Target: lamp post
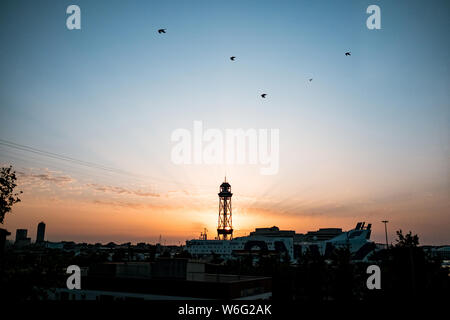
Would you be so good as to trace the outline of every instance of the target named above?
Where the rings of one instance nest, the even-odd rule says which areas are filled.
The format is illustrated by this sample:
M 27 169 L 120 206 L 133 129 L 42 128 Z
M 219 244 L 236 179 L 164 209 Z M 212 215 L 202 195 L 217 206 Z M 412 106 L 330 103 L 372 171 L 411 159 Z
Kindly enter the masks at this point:
M 384 223 L 385 227 L 385 231 L 386 245 L 386 249 L 388 249 L 388 243 L 387 228 L 387 223 L 390 221 L 386 220 L 383 220 L 382 223 Z

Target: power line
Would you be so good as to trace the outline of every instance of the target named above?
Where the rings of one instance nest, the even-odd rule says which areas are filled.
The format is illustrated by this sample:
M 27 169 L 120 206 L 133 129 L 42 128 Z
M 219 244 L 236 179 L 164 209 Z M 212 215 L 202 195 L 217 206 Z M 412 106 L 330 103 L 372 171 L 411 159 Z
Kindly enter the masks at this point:
M 94 179 L 100 181 L 99 179 L 105 179 L 103 178 L 111 179 L 114 174 L 110 172 L 91 168 L 84 167 L 76 164 L 52 159 L 44 157 L 41 155 L 30 153 L 24 153 L 23 151 L 6 147 L 4 145 L 0 145 L 0 158 L 7 163 L 14 162 L 23 163 L 25 168 L 28 163 L 34 167 L 35 166 L 54 168 L 62 172 L 64 171 L 77 174 L 89 179 Z
M 99 164 L 78 159 L 64 155 L 20 144 L 2 139 L 0 139 L 0 145 L 8 147 L 14 149 L 27 152 L 54 159 L 63 161 L 74 164 L 79 165 L 93 169 L 101 170 L 112 173 L 129 176 L 133 178 L 148 179 L 154 180 L 164 184 L 179 185 L 201 187 L 201 186 L 209 188 L 213 185 L 201 185 L 189 183 L 173 181 L 157 178 L 140 174 L 133 173 L 123 170 Z
M 16 149 L 44 156 L 51 158 L 65 161 L 92 168 L 97 169 L 103 170 L 119 174 L 132 175 L 131 173 L 118 169 L 101 165 L 91 162 L 84 161 L 63 155 L 51 152 L 46 151 L 31 147 L 0 139 L 0 145 L 1 145 Z

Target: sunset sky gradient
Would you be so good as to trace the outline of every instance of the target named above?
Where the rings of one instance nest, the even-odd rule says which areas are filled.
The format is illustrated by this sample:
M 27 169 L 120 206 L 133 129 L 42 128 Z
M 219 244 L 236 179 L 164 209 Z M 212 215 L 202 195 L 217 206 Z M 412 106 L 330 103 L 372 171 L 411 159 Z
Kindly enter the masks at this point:
M 380 220 L 389 220 L 389 239 L 393 242 L 395 229 L 418 233 L 422 244 L 448 244 L 450 240 L 450 55 L 449 1 L 42 1 L 0 1 L 0 139 L 112 168 L 103 170 L 0 145 L 0 165 L 13 165 L 18 174 L 22 200 L 6 218 L 4 227 L 13 232 L 18 228 L 27 228 L 34 239 L 39 221 L 47 223 L 47 241 L 72 240 L 82 242 L 158 242 L 160 235 L 166 243 L 178 244 L 199 235 L 205 227 L 213 237 L 217 224 L 219 186 L 226 174 L 233 191 L 233 223 L 237 236 L 247 234 L 255 228 L 272 226 L 304 232 L 322 227 L 353 228 L 359 220 L 373 223 L 373 240 L 384 242 L 384 227 Z M 280 167 L 278 175 L 260 176 L 258 165 L 174 165 L 171 160 L 171 133 L 178 128 L 192 129 L 194 120 L 203 121 L 205 128 L 280 129 Z M 82 29 L 70 31 L 66 28 L 66 9 L 72 3 L 81 7 Z M 368 30 L 366 8 L 375 2 L 381 8 L 382 30 Z M 168 29 L 164 36 L 155 32 L 160 28 Z M 264 91 L 269 95 L 265 100 L 258 96 Z

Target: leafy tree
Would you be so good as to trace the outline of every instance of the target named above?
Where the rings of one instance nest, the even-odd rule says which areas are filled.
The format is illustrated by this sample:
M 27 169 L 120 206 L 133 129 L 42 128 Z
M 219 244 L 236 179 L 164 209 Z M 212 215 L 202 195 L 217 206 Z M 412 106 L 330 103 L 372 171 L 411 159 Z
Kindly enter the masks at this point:
M 419 243 L 419 239 L 418 235 L 412 235 L 412 233 L 410 230 L 408 234 L 404 235 L 403 234 L 402 230 L 401 229 L 396 232 L 398 237 L 396 247 L 417 247 Z
M 325 282 L 326 286 L 330 285 L 333 290 L 329 290 L 336 300 L 349 300 L 353 299 L 353 290 L 356 286 L 355 275 L 355 264 L 351 262 L 351 256 L 352 256 L 349 245 L 342 247 L 334 248 L 334 249 L 331 255 L 331 264 L 327 266 L 329 270 L 326 271 L 330 273 L 329 280 Z
M 17 186 L 16 181 L 17 179 L 15 171 L 12 170 L 12 166 L 7 167 L 2 167 L 0 170 L 0 223 L 3 224 L 6 213 L 10 212 L 14 204 L 21 201 L 18 196 L 23 192 L 21 191 L 15 193 L 14 190 Z

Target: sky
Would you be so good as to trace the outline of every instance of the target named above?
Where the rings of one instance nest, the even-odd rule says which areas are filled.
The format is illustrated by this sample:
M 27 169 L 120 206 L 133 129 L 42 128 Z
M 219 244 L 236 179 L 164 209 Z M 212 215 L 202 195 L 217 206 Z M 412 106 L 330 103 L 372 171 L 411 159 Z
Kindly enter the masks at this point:
M 380 220 L 388 220 L 389 241 L 394 241 L 396 229 L 418 233 L 421 244 L 448 244 L 450 240 L 450 82 L 449 56 L 450 6 L 448 1 L 88 1 L 35 1 L 7 0 L 0 3 L 0 165 L 12 165 L 18 173 L 22 200 L 4 220 L 6 229 L 27 228 L 32 239 L 41 220 L 47 224 L 46 237 L 48 241 L 71 240 L 82 242 L 158 242 L 160 237 L 166 243 L 178 244 L 199 236 L 205 227 L 211 239 L 217 227 L 219 185 L 226 174 L 233 191 L 233 224 L 236 236 L 246 235 L 256 227 L 276 226 L 301 233 L 327 227 L 353 228 L 359 220 L 373 224 L 372 240 L 384 243 L 384 227 Z M 176 129 L 193 130 L 194 121 L 202 121 L 204 129 L 279 129 L 279 171 L 273 175 L 261 175 L 260 166 L 253 164 L 175 164 L 170 157 L 174 146 L 171 136 Z M 381 30 L 369 30 L 366 26 L 367 6 L 377 4 L 381 10 Z M 77 4 L 81 10 L 81 30 L 68 30 L 66 7 Z

